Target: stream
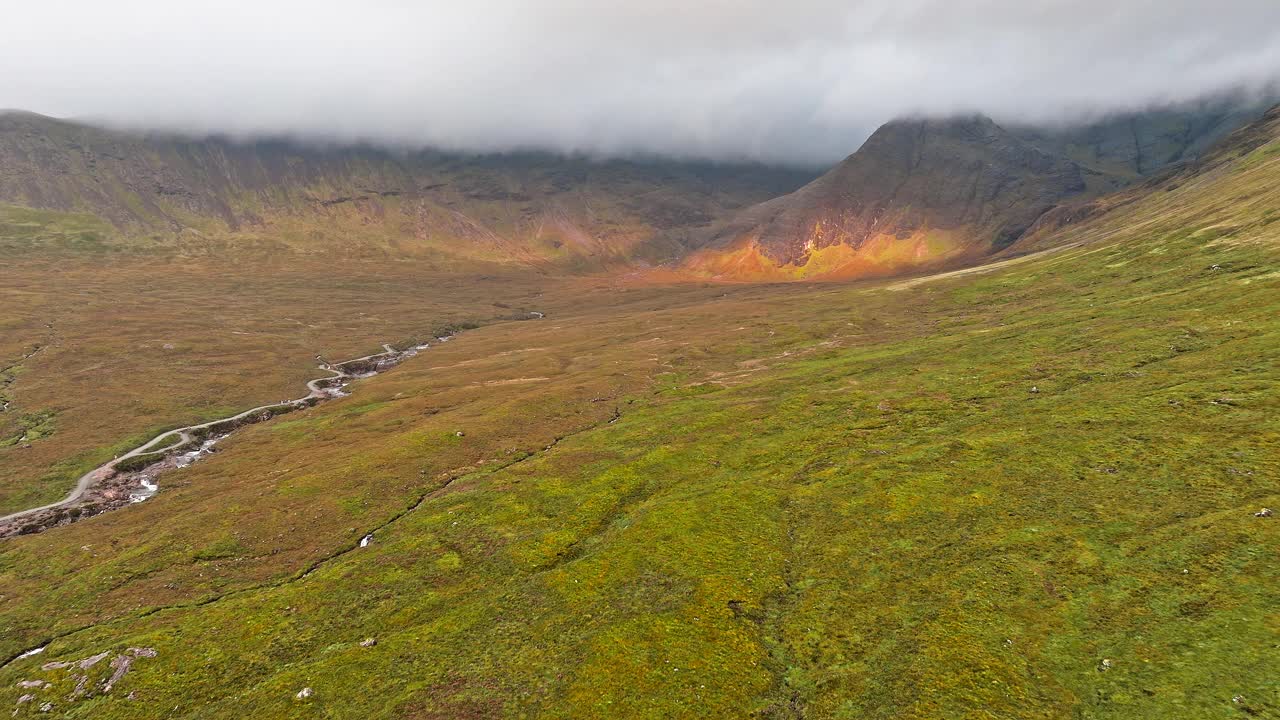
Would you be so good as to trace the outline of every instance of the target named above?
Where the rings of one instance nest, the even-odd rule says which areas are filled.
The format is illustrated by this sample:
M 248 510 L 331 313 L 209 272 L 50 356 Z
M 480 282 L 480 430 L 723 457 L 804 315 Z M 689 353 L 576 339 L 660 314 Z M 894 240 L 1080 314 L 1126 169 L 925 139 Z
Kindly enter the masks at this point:
M 268 419 L 277 415 L 313 406 L 323 401 L 348 395 L 346 388 L 350 381 L 370 377 L 393 367 L 429 347 L 423 343 L 401 351 L 384 344 L 384 352 L 331 364 L 322 362 L 318 367 L 329 375 L 306 382 L 307 394 L 299 398 L 257 407 L 223 418 L 167 431 L 81 476 L 75 488 L 62 500 L 0 517 L 0 538 L 37 532 L 147 500 L 159 490 L 158 476 L 166 471 L 184 468 L 216 451 L 215 445 L 241 427 Z M 447 336 L 436 339 L 443 343 L 451 338 Z

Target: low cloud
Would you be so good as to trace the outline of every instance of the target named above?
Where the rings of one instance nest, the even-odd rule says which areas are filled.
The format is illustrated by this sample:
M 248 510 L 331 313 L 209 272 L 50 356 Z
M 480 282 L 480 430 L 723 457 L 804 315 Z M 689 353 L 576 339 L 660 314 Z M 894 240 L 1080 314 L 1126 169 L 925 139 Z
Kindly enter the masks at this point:
M 246 135 L 273 134 L 484 150 L 530 147 L 609 154 L 640 153 L 811 164 L 829 163 L 849 153 L 878 125 L 898 115 L 983 111 L 1005 121 L 1055 122 L 1178 101 L 1235 88 L 1258 92 L 1280 75 L 1280 2 L 1267 0 L 871 0 L 860 2 L 821 0 L 614 0 L 367 0 L 361 3 L 291 0 L 184 3 L 167 0 L 49 0 L 5 9 L 6 38 L 0 45 L 0 106 L 134 126 Z

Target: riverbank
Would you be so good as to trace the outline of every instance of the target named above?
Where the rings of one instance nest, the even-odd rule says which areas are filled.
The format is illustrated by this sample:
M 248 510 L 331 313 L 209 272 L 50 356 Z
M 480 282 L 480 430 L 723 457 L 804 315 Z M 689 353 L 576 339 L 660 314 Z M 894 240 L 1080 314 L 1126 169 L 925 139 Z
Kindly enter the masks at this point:
M 426 343 L 399 350 L 385 343 L 383 352 L 331 364 L 322 362 L 318 368 L 330 374 L 307 382 L 307 395 L 296 399 L 256 407 L 228 417 L 167 431 L 81 476 L 75 487 L 63 500 L 0 517 L 0 539 L 39 532 L 78 521 L 147 500 L 159 490 L 159 478 L 166 473 L 184 468 L 214 452 L 216 443 L 229 436 L 239 428 L 347 395 L 344 388 L 353 380 L 371 377 L 394 367 L 429 347 Z M 436 338 L 443 343 L 453 336 Z

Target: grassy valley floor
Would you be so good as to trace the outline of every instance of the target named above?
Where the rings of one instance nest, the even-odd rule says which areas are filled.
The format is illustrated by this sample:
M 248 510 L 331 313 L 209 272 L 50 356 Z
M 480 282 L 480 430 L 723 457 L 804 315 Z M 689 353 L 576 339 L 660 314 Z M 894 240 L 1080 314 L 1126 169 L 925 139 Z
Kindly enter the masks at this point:
M 1276 157 L 1259 156 L 1065 231 L 1057 240 L 1065 249 L 986 271 L 919 282 L 662 288 L 600 280 L 500 301 L 520 308 L 548 299 L 546 321 L 490 323 L 356 386 L 352 396 L 242 430 L 215 456 L 172 476 L 152 501 L 0 546 L 0 658 L 0 706 L 34 716 L 43 704 L 64 717 L 750 718 L 1224 718 L 1280 716 L 1280 581 L 1274 564 L 1280 520 L 1256 514 L 1280 503 L 1280 234 L 1267 209 L 1277 207 Z M 362 347 L 421 325 L 431 313 L 379 309 Z M 311 345 L 298 344 L 292 370 L 305 377 Z

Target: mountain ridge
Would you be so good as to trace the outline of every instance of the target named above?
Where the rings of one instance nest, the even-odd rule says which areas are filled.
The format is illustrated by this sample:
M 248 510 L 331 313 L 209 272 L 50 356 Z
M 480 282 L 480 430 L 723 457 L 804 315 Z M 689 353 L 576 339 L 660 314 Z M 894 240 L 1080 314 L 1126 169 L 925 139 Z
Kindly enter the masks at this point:
M 1086 218 L 1117 199 L 1107 196 L 1129 186 L 1142 186 L 1176 168 L 1216 152 L 1217 144 L 1232 132 L 1254 126 L 1269 105 L 1224 99 L 1195 105 L 1118 115 L 1080 126 L 1049 129 L 1015 125 L 1006 127 L 979 113 L 940 119 L 904 118 L 885 124 L 857 151 L 820 178 L 791 194 L 745 209 L 702 237 L 701 247 L 682 262 L 679 273 L 725 280 L 793 280 L 883 276 L 981 262 L 1021 243 L 1022 236 Z M 1121 128 L 1132 146 L 1115 137 Z
M 655 162 L 558 157 L 548 154 L 466 155 L 429 150 L 397 151 L 367 146 L 314 145 L 277 139 L 248 142 L 109 130 L 23 112 L 0 114 L 0 204 L 64 213 L 89 213 L 110 223 L 110 236 L 150 247 L 198 244 L 203 237 L 298 251 L 449 256 L 473 261 L 516 262 L 537 267 L 591 269 L 618 263 L 651 263 L 678 255 L 691 232 L 727 212 L 799 186 L 814 175 L 804 170 L 691 162 Z
M 1054 156 L 1014 136 L 986 116 L 974 115 L 943 119 L 901 119 L 882 126 L 859 149 L 826 174 L 792 194 L 746 209 L 716 230 L 704 249 L 687 263 L 695 270 L 724 271 L 722 254 L 759 256 L 763 275 L 788 273 L 800 277 L 880 274 L 911 266 L 980 258 L 1010 244 L 1043 213 L 1067 197 L 1082 194 L 1105 179 L 1067 159 Z M 770 263 L 779 271 L 771 274 Z
M 1039 223 L 1075 217 L 1093 198 L 1156 175 L 1258 111 L 1255 107 L 1224 103 L 1119 116 L 1076 128 L 1005 127 L 982 115 L 897 119 L 882 126 L 858 150 L 824 174 L 796 169 L 655 159 L 599 159 L 530 152 L 478 155 L 265 138 L 249 141 L 108 129 L 24 111 L 0 111 L 0 244 L 13 250 L 48 245 L 187 253 L 226 252 L 331 254 L 346 258 L 393 256 L 432 262 L 442 267 L 493 263 L 575 274 L 666 267 L 663 278 L 744 281 L 822 279 L 884 275 L 973 263 L 1002 252 Z M 1132 149 L 1116 138 L 1117 128 L 1132 130 Z

